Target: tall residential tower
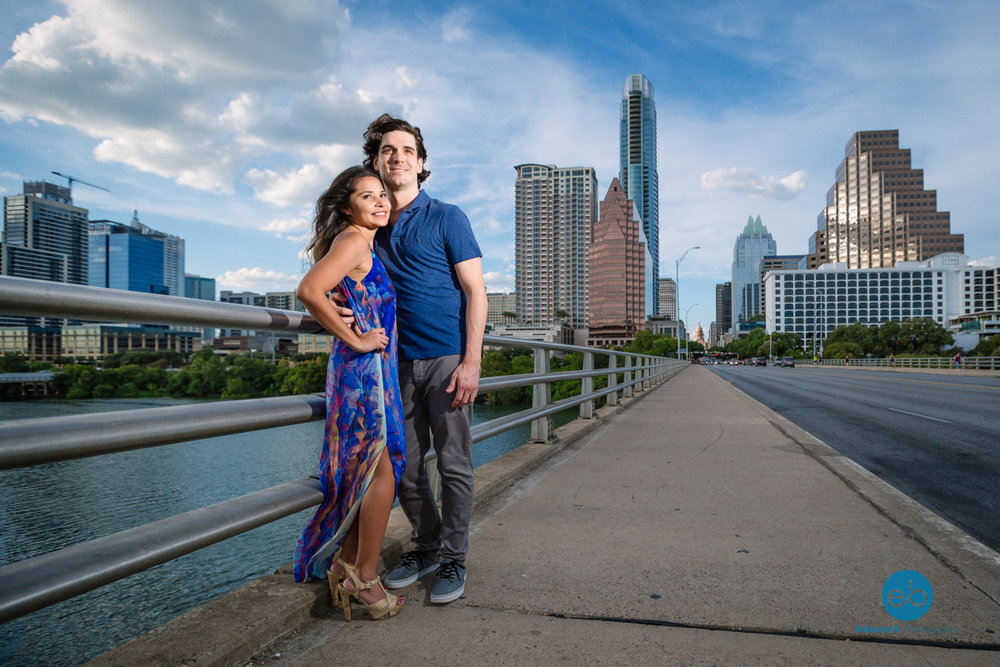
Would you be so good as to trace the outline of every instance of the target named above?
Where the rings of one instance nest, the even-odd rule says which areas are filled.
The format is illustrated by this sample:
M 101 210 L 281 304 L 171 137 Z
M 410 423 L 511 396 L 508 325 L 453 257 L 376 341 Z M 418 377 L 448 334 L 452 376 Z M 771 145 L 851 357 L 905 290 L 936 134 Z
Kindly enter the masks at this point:
M 620 128 L 620 166 L 619 181 L 628 198 L 635 202 L 642 224 L 643 240 L 651 258 L 651 280 L 646 283 L 645 313 L 651 316 L 659 313 L 657 288 L 659 277 L 658 177 L 656 163 L 656 115 L 653 86 L 643 74 L 633 74 L 628 77 L 624 85 L 621 107 Z
M 515 187 L 515 222 L 516 310 L 521 324 L 541 325 L 564 321 L 574 329 L 585 329 L 588 325 L 589 297 L 589 275 L 588 258 L 592 226 L 597 213 L 597 180 L 593 167 L 560 168 L 553 165 L 523 164 L 516 166 L 517 176 Z

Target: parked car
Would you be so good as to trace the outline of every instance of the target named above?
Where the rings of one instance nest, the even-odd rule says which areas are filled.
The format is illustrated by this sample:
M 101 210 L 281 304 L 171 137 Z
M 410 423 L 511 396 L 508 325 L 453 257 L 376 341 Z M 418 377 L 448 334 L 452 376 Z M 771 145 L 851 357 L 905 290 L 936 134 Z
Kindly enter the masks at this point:
M 782 358 L 781 363 L 780 362 L 781 367 L 789 367 L 793 368 L 795 365 L 795 359 L 789 356 Z

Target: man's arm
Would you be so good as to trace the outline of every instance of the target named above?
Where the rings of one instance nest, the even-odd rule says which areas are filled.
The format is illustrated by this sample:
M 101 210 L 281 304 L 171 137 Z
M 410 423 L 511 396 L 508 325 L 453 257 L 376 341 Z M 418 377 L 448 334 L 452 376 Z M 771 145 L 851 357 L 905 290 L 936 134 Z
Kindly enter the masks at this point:
M 451 378 L 447 392 L 454 392 L 453 408 L 472 403 L 478 394 L 483 339 L 487 313 L 487 304 L 481 258 L 477 257 L 455 264 L 456 275 L 466 299 L 466 312 L 465 316 L 466 334 L 465 350 L 460 363 Z

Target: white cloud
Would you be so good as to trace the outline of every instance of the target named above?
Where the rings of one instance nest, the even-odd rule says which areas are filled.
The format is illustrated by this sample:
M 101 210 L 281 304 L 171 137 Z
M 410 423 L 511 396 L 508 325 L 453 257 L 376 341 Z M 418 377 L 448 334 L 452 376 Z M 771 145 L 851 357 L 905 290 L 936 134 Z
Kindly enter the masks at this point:
M 515 276 L 511 274 L 495 271 L 484 272 L 484 280 L 486 284 L 486 290 L 491 293 L 496 292 L 505 292 L 509 293 L 514 291 L 515 287 Z
M 974 266 L 984 266 L 984 267 L 1000 265 L 1000 257 L 994 256 L 990 256 L 979 259 L 970 260 L 970 264 Z
M 800 170 L 783 177 L 757 174 L 752 168 L 729 167 L 706 172 L 701 175 L 701 187 L 707 190 L 721 190 L 739 193 L 745 193 L 754 198 L 762 198 L 788 200 L 794 198 L 805 189 L 805 172 Z
M 285 237 L 295 239 L 300 239 L 303 233 L 307 233 L 313 221 L 305 217 L 298 217 L 296 218 L 272 220 L 263 227 L 261 231 L 272 232 L 279 237 Z
M 286 274 L 278 271 L 256 267 L 244 267 L 239 269 L 226 271 L 215 277 L 219 289 L 235 290 L 252 290 L 275 291 L 290 289 L 289 285 L 296 285 L 300 276 Z

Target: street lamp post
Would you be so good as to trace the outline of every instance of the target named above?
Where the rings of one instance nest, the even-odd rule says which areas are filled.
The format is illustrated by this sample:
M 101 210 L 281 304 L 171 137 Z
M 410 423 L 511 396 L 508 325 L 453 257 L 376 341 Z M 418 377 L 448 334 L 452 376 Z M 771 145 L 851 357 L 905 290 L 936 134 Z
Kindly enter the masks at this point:
M 692 308 L 699 304 L 695 303 L 686 308 L 685 317 L 685 323 L 688 318 L 689 313 Z M 688 357 L 689 355 L 688 341 L 685 338 L 685 344 L 684 348 L 685 352 L 685 357 Z M 685 328 L 685 334 L 686 332 L 686 326 Z
M 679 306 L 679 265 L 690 250 L 695 249 L 700 249 L 700 246 L 695 245 L 687 249 L 675 263 L 675 321 L 677 329 L 677 359 L 680 360 L 680 329 Z

